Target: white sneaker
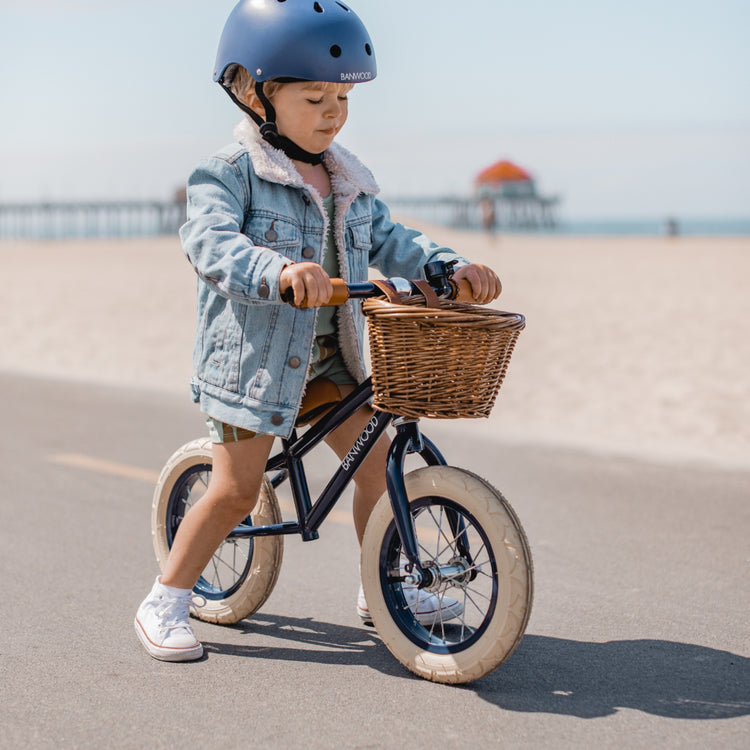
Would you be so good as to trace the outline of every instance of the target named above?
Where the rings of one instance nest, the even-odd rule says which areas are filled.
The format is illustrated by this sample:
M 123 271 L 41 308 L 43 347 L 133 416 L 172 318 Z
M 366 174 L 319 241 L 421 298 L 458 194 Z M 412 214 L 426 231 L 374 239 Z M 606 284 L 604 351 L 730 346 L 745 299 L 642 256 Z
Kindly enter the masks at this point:
M 414 586 L 403 585 L 402 589 L 407 604 L 414 614 L 418 622 L 425 626 L 431 626 L 436 622 L 446 622 L 459 616 L 463 613 L 464 607 L 459 601 L 446 596 L 439 597 L 419 589 Z M 362 586 L 360 584 L 357 603 L 357 613 L 365 625 L 373 625 L 373 621 L 369 611 Z
M 156 659 L 175 662 L 195 660 L 203 655 L 203 646 L 197 639 L 189 622 L 189 609 L 194 595 L 191 590 L 177 590 L 163 585 L 158 577 L 150 593 L 139 607 L 135 619 L 135 630 L 146 651 Z

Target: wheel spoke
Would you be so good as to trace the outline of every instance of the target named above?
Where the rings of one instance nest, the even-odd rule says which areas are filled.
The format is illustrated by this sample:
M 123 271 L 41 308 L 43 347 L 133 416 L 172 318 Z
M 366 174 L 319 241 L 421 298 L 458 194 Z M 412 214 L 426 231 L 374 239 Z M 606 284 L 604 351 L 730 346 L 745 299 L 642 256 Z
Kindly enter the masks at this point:
M 443 535 L 442 526 L 443 519 L 444 515 L 444 509 L 442 505 L 440 507 L 439 521 L 437 523 L 438 532 L 438 536 L 436 540 L 436 554 L 435 559 L 438 560 L 440 559 L 440 536 Z M 430 515 L 433 516 L 432 509 L 430 509 Z
M 464 591 L 465 600 L 467 599 L 472 604 L 479 614 L 483 616 L 486 615 L 486 609 L 478 605 L 468 590 Z M 486 599 L 488 603 L 491 603 L 492 598 L 485 595 L 476 591 L 471 592 L 476 596 Z M 466 612 L 466 609 L 463 610 Z
M 434 498 L 429 498 L 413 509 L 418 548 L 423 567 L 447 565 L 461 558 L 457 544 L 462 538 L 467 546 L 474 547 L 472 563 L 459 573 L 443 578 L 436 589 L 417 589 L 416 598 L 410 607 L 402 603 L 397 605 L 405 623 L 412 623 L 418 607 L 431 595 L 437 599 L 435 616 L 424 625 L 423 636 L 427 642 L 436 646 L 451 647 L 467 642 L 484 626 L 493 603 L 492 576 L 481 567 L 493 568 L 492 558 L 482 532 L 465 513 Z M 407 561 L 399 541 L 396 537 L 395 559 L 399 564 L 399 570 L 391 569 L 386 580 L 394 578 L 390 585 L 394 592 L 401 590 L 404 597 L 402 570 Z M 455 522 L 448 527 L 449 513 L 456 514 L 461 530 L 454 535 Z M 457 599 L 446 604 L 446 599 L 451 599 L 448 593 L 459 590 L 461 594 Z M 476 574 L 472 583 L 466 580 L 475 570 Z
M 212 558 L 212 564 L 217 570 L 217 577 L 219 564 L 234 574 L 235 578 L 243 573 L 244 563 L 243 559 L 241 568 L 237 563 L 237 554 L 239 550 L 239 545 L 235 542 L 224 542 L 219 548 Z M 232 562 L 226 560 L 223 553 L 227 550 L 228 545 L 232 546 L 231 554 Z
M 427 548 L 417 539 L 418 545 L 419 550 L 423 551 L 425 555 L 426 560 L 432 560 L 431 554 Z M 437 558 L 433 558 L 436 560 L 437 562 Z
M 441 555 L 446 549 L 450 549 L 456 555 L 455 543 L 456 539 L 455 537 L 452 542 L 443 530 L 442 524 L 442 520 L 444 512 L 444 508 L 440 504 L 440 520 L 435 519 L 432 507 L 428 507 L 428 512 L 435 523 L 438 536 L 436 546 L 436 554 L 435 559 L 439 560 Z M 446 541 L 446 545 L 441 551 L 440 546 L 440 536 Z
M 213 585 L 220 589 L 224 588 L 221 584 L 221 582 L 217 564 L 217 559 L 219 559 L 215 553 L 211 558 L 211 562 L 210 564 L 214 571 L 214 576 L 211 580 Z

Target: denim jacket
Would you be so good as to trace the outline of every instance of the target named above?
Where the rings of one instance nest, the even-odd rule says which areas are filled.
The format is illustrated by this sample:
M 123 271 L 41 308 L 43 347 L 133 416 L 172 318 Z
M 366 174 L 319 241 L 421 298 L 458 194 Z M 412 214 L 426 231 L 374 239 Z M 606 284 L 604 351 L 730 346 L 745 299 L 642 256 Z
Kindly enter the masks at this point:
M 188 219 L 180 231 L 183 249 L 198 275 L 197 330 L 193 358 L 194 372 L 191 382 L 193 398 L 210 417 L 260 433 L 289 436 L 303 396 L 312 353 L 316 316 L 316 309 L 298 310 L 280 301 L 279 276 L 286 264 L 307 261 L 320 262 L 329 224 L 320 193 L 303 181 L 289 157 L 260 139 L 256 126 L 246 119 L 234 130 L 237 141 L 198 165 L 188 181 Z M 435 260 L 464 260 L 448 248 L 440 247 L 418 232 L 391 221 L 387 207 L 375 197 L 379 190 L 371 174 L 354 155 L 335 143 L 324 154 L 335 200 L 335 236 L 341 275 L 347 281 L 365 281 L 370 265 L 386 276 L 421 277 L 423 264 Z M 364 319 L 359 302 L 351 300 L 337 310 L 339 344 L 345 364 L 359 383 L 366 378 L 364 363 Z

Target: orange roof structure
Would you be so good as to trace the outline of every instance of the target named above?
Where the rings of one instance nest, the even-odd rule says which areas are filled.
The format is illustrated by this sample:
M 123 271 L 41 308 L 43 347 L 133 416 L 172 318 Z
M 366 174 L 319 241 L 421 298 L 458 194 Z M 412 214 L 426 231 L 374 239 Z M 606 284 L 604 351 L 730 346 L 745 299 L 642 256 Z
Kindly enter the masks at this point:
M 532 177 L 528 172 L 512 162 L 505 160 L 501 160 L 481 171 L 477 176 L 475 180 L 477 185 L 488 184 L 498 184 L 506 182 L 512 182 L 531 181 Z

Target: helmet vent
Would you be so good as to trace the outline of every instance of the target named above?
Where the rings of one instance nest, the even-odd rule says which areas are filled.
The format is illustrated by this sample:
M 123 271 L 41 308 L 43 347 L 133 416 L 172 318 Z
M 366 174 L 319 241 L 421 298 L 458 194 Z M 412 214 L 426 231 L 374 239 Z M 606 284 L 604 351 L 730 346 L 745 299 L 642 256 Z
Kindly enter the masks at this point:
M 313 8 L 314 6 L 314 10 L 318 13 L 323 13 L 324 11 L 323 7 L 321 6 L 319 2 L 315 2 Z
M 351 12 L 349 8 L 347 6 L 340 2 L 337 2 L 337 4 L 347 12 Z
M 341 56 L 342 52 L 342 51 L 341 47 L 337 45 L 333 45 L 330 49 L 330 53 L 332 57 L 337 58 Z
M 370 44 L 365 44 L 365 50 L 368 56 L 372 56 L 372 50 Z

